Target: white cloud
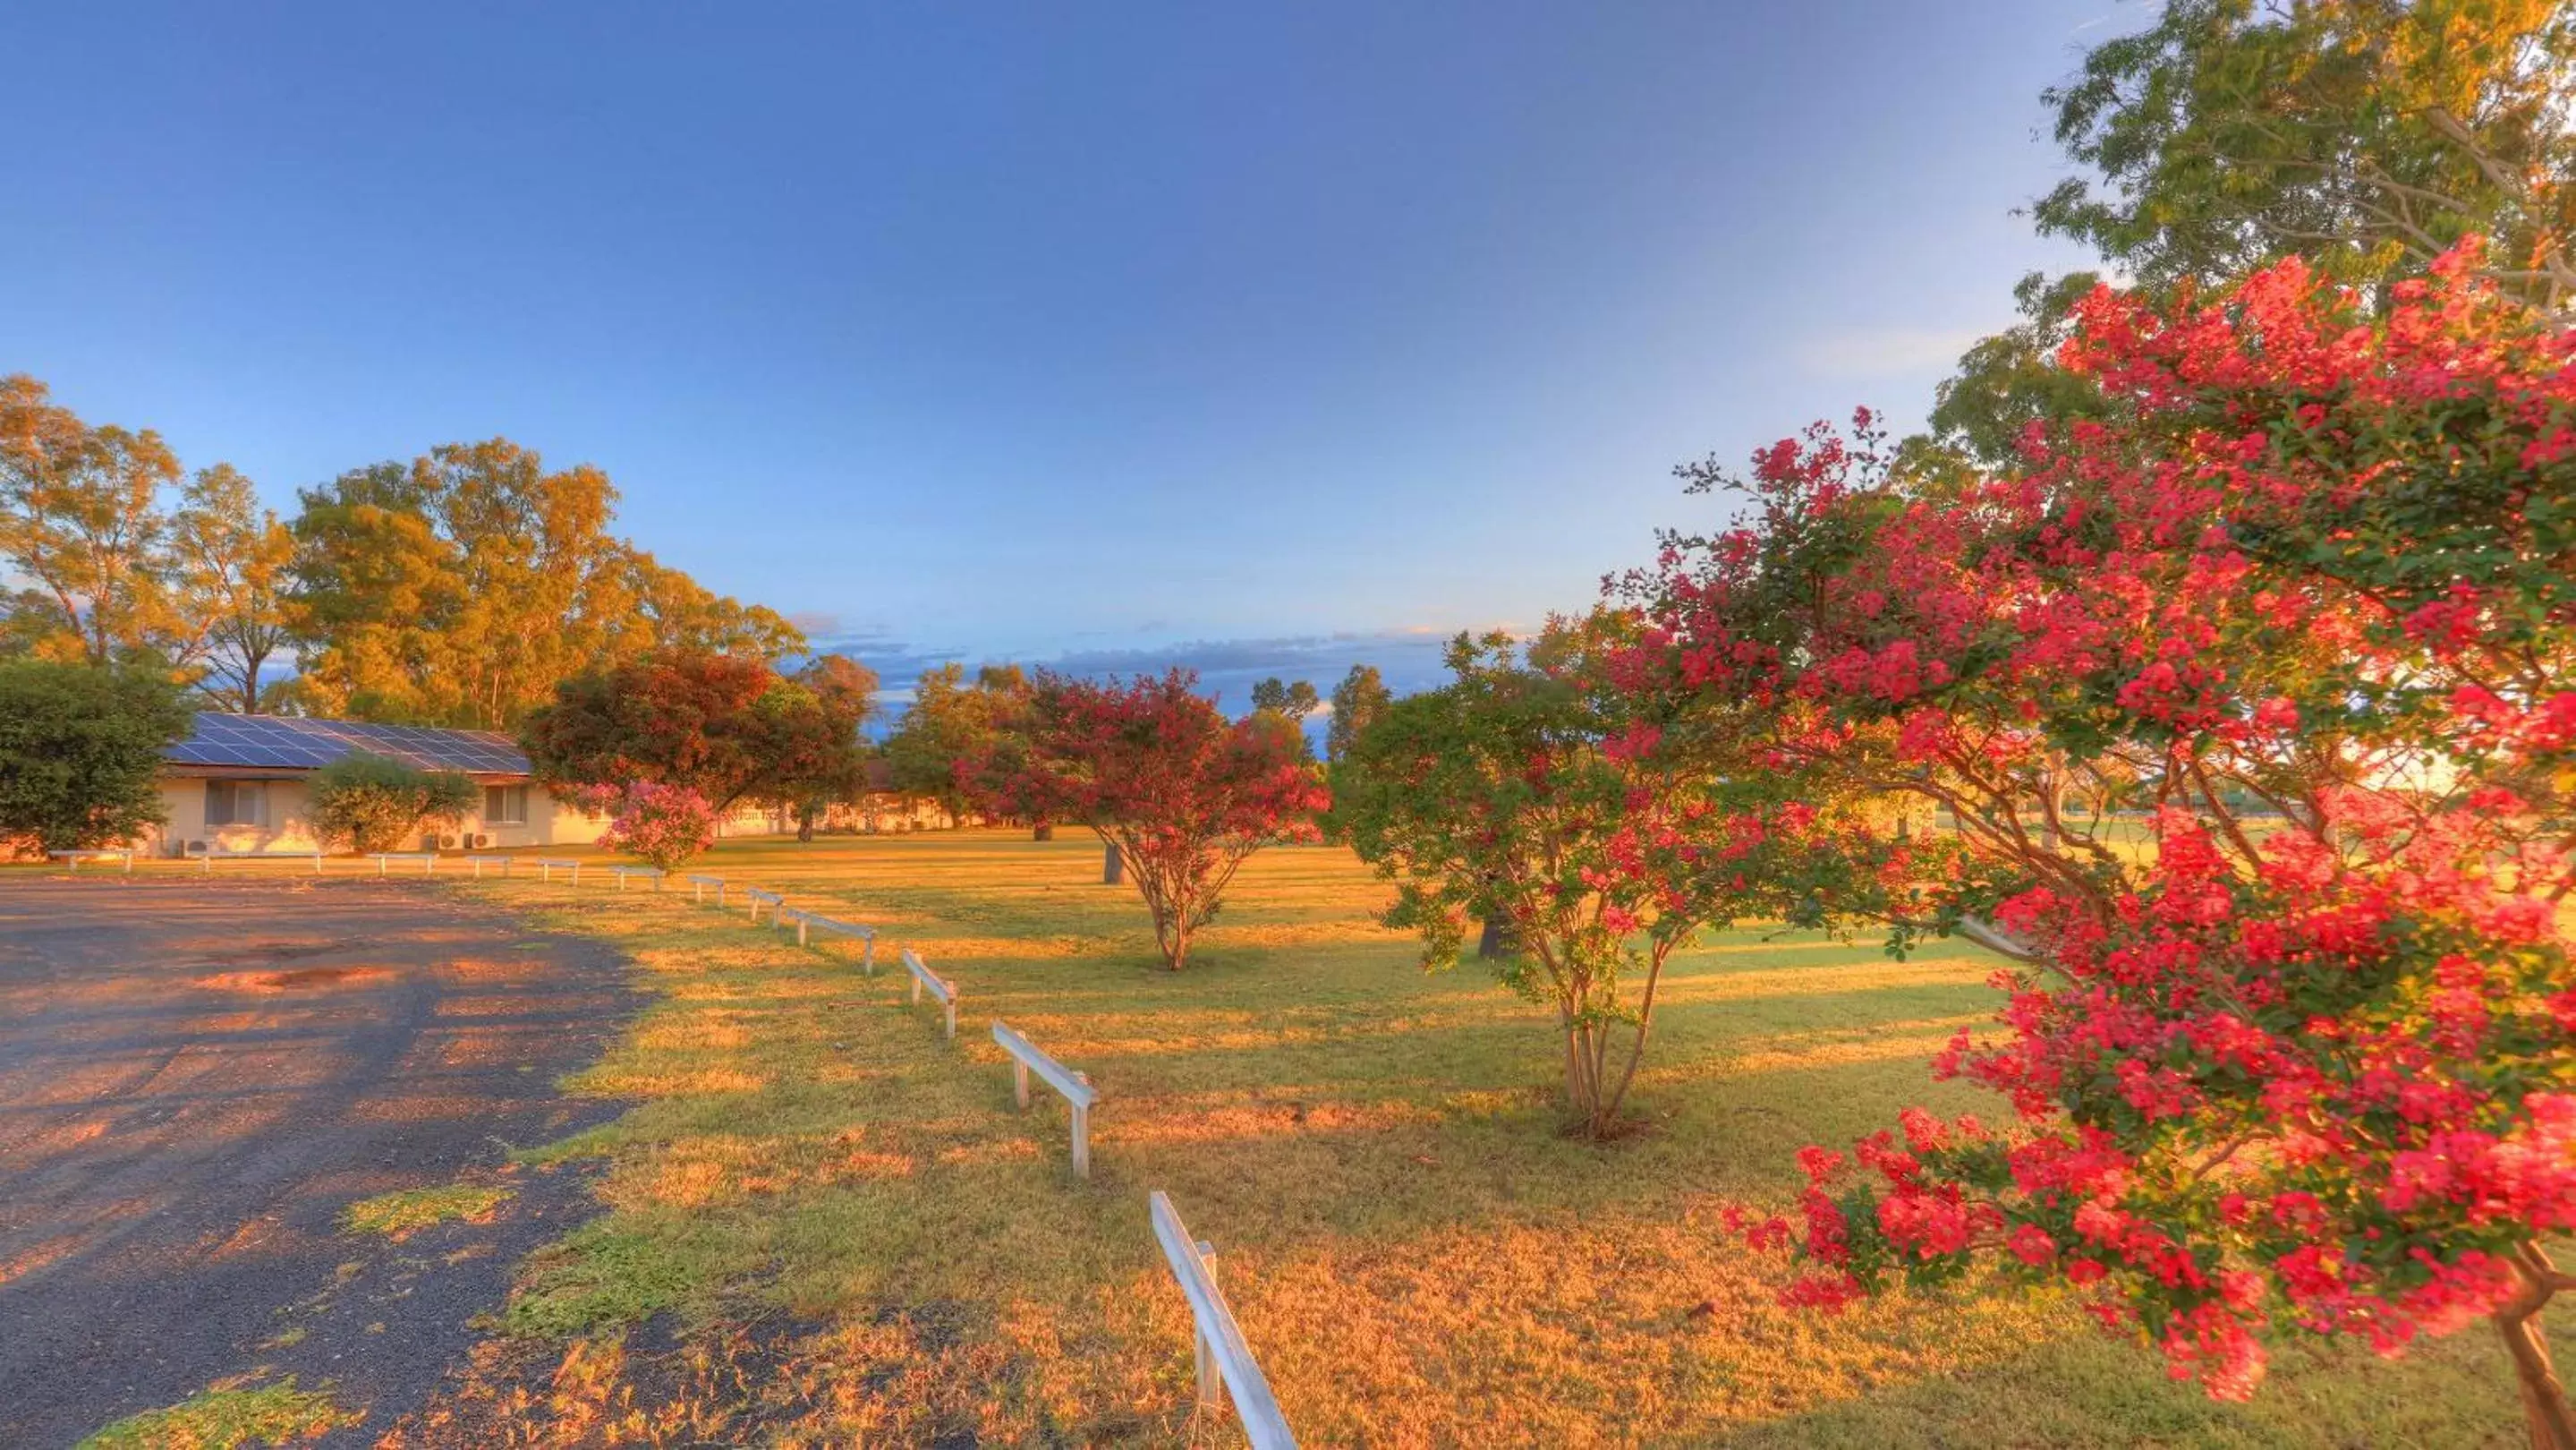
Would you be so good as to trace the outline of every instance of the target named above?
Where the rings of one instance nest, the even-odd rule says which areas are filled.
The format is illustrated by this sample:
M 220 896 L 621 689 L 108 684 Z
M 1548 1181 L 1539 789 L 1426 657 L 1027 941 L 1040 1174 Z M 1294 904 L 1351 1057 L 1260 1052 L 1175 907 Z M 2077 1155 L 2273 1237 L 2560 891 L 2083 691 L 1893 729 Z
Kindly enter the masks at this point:
M 1828 378 L 1865 378 L 1947 369 L 1984 334 L 1972 329 L 1867 328 L 1825 334 L 1803 341 L 1792 350 L 1795 361 L 1809 373 Z

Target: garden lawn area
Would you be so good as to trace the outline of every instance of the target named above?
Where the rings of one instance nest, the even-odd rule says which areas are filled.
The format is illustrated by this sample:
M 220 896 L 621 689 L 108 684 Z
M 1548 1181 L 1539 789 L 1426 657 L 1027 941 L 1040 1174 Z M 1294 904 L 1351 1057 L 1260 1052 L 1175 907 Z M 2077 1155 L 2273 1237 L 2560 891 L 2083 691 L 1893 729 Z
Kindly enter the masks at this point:
M 1239 1444 L 1232 1424 L 1192 1425 L 1191 1321 L 1147 1226 L 1146 1192 L 1161 1188 L 1217 1255 L 1228 1297 L 1301 1442 L 1322 1445 L 2506 1445 L 2522 1433 L 2507 1361 L 2483 1326 L 2391 1365 L 2349 1345 L 2283 1352 L 2253 1405 L 2214 1405 L 2142 1347 L 2101 1335 L 2070 1300 L 1885 1298 L 1828 1319 L 1775 1305 L 1785 1265 L 1751 1255 L 1718 1227 L 1724 1204 L 1785 1208 L 1798 1184 L 1794 1150 L 1887 1127 L 1907 1102 L 2005 1119 L 2001 1103 L 1927 1080 L 1927 1057 L 1993 1009 L 1992 960 L 1955 945 L 1892 962 L 1873 944 L 1737 930 L 1675 959 L 1633 1103 L 1645 1129 L 1606 1147 L 1559 1137 L 1552 1097 L 1560 1050 L 1548 1013 L 1505 992 L 1478 964 L 1425 976 L 1412 944 L 1371 920 L 1390 892 L 1339 847 L 1278 848 L 1251 860 L 1183 973 L 1161 971 L 1133 888 L 1099 885 L 1101 848 L 1086 835 L 977 831 L 892 837 L 729 842 L 689 869 L 786 892 L 791 905 L 879 927 L 878 975 L 862 976 L 857 943 L 795 944 L 670 889 L 450 882 L 622 946 L 660 999 L 576 1090 L 634 1100 L 622 1121 L 536 1154 L 603 1154 L 606 1214 L 533 1261 L 503 1323 L 567 1359 L 558 1397 L 617 1363 L 620 1338 L 647 1319 L 772 1336 L 775 1367 L 749 1389 L 764 1431 L 806 1443 Z M 1022 1116 L 989 1024 L 1000 1017 L 1098 1085 L 1092 1179 L 1070 1176 L 1065 1105 L 1042 1086 Z M 933 1006 L 909 1007 L 895 952 L 908 945 L 962 989 L 959 1041 L 945 1044 Z M 752 1407 L 710 1403 L 659 1418 L 712 1426 Z

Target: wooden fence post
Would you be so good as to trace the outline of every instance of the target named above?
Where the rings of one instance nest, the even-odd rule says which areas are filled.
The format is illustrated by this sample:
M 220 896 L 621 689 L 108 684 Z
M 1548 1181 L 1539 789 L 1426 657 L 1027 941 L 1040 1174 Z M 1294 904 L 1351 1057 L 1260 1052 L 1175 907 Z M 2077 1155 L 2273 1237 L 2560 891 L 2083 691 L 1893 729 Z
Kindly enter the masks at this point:
M 1196 1408 L 1202 1413 L 1212 1413 L 1224 1407 L 1224 1394 L 1222 1373 L 1215 1361 L 1212 1344 L 1207 1334 L 1194 1326 L 1194 1346 L 1196 1365 Z M 1216 1252 L 1214 1244 L 1201 1239 L 1196 1245 L 1213 1287 L 1215 1282 Z
M 1166 1194 L 1158 1190 L 1148 1193 L 1149 1215 L 1156 1238 L 1191 1309 L 1197 1374 L 1197 1408 L 1207 1414 L 1230 1402 L 1241 1429 L 1254 1450 L 1295 1450 L 1296 1440 L 1214 1277 L 1213 1246 L 1190 1233 Z
M 1090 1107 L 1085 1104 L 1076 1103 L 1071 1105 L 1071 1135 L 1073 1168 L 1077 1176 L 1088 1179 L 1090 1165 L 1089 1121 Z M 1091 1084 L 1086 1073 L 1075 1071 L 1073 1076 L 1087 1087 Z

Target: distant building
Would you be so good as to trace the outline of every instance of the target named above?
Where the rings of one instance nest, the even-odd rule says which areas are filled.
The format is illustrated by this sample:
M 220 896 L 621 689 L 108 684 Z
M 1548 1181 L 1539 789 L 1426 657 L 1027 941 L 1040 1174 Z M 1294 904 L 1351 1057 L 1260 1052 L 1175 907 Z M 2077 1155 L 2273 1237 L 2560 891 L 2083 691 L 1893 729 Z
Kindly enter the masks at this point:
M 411 848 L 508 848 L 587 843 L 598 838 L 608 823 L 556 800 L 532 779 L 531 764 L 509 736 L 494 732 L 383 725 L 319 719 L 198 712 L 190 735 L 166 749 L 161 788 L 167 821 L 138 840 L 137 848 L 172 857 L 203 852 L 311 852 L 317 845 L 309 821 L 308 779 L 313 772 L 352 753 L 367 752 L 429 770 L 462 772 L 479 786 L 476 808 L 463 819 L 431 825 Z
M 964 824 L 932 797 L 900 793 L 893 788 L 891 763 L 879 758 L 865 761 L 863 791 L 857 800 L 831 802 L 818 824 L 827 831 L 872 834 L 894 833 L 953 828 Z

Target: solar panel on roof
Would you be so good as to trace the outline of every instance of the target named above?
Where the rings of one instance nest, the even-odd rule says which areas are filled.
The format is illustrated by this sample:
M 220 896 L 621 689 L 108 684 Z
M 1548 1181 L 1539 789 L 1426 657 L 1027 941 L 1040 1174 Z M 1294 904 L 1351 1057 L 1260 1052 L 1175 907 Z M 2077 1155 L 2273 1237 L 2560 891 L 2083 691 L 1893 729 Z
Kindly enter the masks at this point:
M 312 768 L 328 764 L 360 748 L 420 767 L 502 774 L 526 774 L 531 767 L 512 739 L 503 733 L 266 716 L 239 716 L 203 711 L 194 717 L 189 736 L 164 750 L 165 758 L 178 763 L 202 765 L 244 765 L 274 768 Z

